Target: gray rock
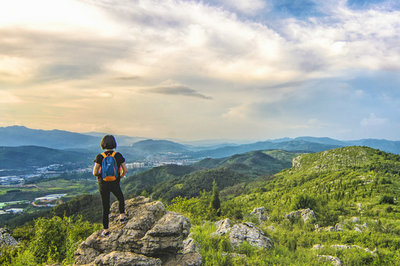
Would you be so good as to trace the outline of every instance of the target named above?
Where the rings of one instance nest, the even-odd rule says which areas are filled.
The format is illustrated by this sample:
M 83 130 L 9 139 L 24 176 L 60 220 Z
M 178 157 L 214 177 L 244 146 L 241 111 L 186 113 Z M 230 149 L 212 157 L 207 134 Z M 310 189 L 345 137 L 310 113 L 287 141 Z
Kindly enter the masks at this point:
M 260 208 L 255 208 L 250 214 L 258 219 L 260 223 L 263 223 L 269 219 L 268 213 L 264 207 L 258 207 Z
M 354 230 L 356 232 L 363 232 L 361 228 L 360 229 L 359 225 L 355 225 Z
M 199 250 L 199 246 L 197 242 L 193 239 L 191 238 L 187 238 L 187 239 L 183 241 L 183 245 L 184 245 L 182 253 L 184 254 L 198 252 Z
M 267 226 L 266 229 L 271 231 L 275 231 L 277 229 L 273 226 Z
M 157 256 L 161 254 L 176 253 L 183 248 L 183 240 L 188 236 L 190 228 L 190 223 L 187 217 L 172 212 L 168 212 L 155 224 L 153 228 L 149 230 L 146 234 L 140 241 L 142 247 L 140 253 L 147 255 L 153 256 Z
M 125 224 L 119 224 L 118 202 L 114 202 L 111 208 L 110 221 L 110 235 L 106 237 L 101 237 L 101 231 L 95 232 L 79 245 L 75 255 L 75 265 L 89 264 L 104 265 L 161 265 L 160 257 L 164 261 L 175 259 L 178 255 L 180 263 L 184 263 L 184 259 L 195 257 L 195 255 L 188 256 L 184 256 L 180 253 L 184 246 L 184 239 L 186 239 L 190 230 L 190 220 L 179 214 L 167 211 L 161 202 L 152 202 L 150 199 L 142 197 L 136 197 L 125 202 L 127 216 L 130 220 Z
M 351 246 L 346 245 L 334 244 L 336 245 L 331 245 L 332 248 L 345 249 L 349 249 Z
M 219 235 L 221 236 L 226 234 L 229 233 L 230 229 L 232 225 L 232 223 L 230 219 L 226 218 L 226 219 L 215 222 L 215 224 L 214 224 L 217 228 L 216 232 L 213 234 Z
M 341 266 L 342 264 L 342 263 L 338 257 L 335 257 L 327 255 L 318 255 L 316 256 L 320 258 L 320 259 L 323 258 L 327 261 L 332 263 L 332 265 Z
M 219 235 L 229 234 L 230 242 L 234 245 L 240 245 L 246 240 L 250 245 L 265 248 L 271 248 L 275 245 L 272 240 L 266 237 L 264 233 L 252 223 L 246 223 L 238 224 L 231 226 L 231 222 L 228 218 L 220 221 L 215 224 L 218 225 L 217 231 L 214 234 Z
M 344 249 L 348 249 L 353 248 L 364 250 L 366 252 L 370 253 L 375 256 L 376 256 L 377 248 L 376 248 L 372 251 L 371 251 L 367 248 L 365 248 L 365 249 L 357 245 L 341 245 L 337 244 L 339 245 L 331 245 L 332 248 Z
M 113 251 L 113 252 L 105 254 L 101 254 L 101 255 L 97 257 L 93 264 L 96 265 L 108 265 L 113 266 L 115 265 L 122 266 L 138 265 L 143 266 L 161 266 L 162 264 L 161 260 L 157 258 L 150 258 L 143 255 L 141 255 L 129 252 L 123 252 Z
M 4 245 L 9 246 L 15 246 L 19 243 L 10 235 L 8 230 L 3 228 L 0 228 L 0 247 Z
M 344 231 L 344 224 L 342 223 L 338 223 L 335 225 L 335 229 L 337 232 Z
M 200 254 L 198 253 L 189 253 L 185 254 L 179 254 L 174 257 L 170 257 L 168 260 L 163 263 L 163 266 L 198 266 L 202 265 L 202 258 Z
M 311 248 L 314 250 L 319 250 L 324 248 L 324 245 L 318 244 L 315 245 Z
M 284 218 L 289 219 L 298 218 L 296 217 L 301 217 L 305 223 L 311 219 L 315 219 L 316 217 L 314 211 L 308 208 L 306 209 L 302 209 L 295 211 L 292 212 L 284 216 Z
M 265 234 L 252 223 L 243 223 L 245 224 L 240 224 L 234 225 L 231 229 L 229 236 L 230 241 L 233 245 L 237 245 L 241 244 L 245 241 L 247 241 L 250 245 L 258 247 L 267 248 L 273 248 L 274 244 L 272 240 L 266 237 Z

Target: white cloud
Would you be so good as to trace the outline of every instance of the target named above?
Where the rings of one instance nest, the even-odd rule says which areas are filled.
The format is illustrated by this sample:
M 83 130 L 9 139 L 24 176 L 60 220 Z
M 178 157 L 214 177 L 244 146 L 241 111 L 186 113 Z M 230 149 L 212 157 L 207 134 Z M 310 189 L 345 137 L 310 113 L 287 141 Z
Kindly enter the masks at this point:
M 220 0 L 217 2 L 219 2 L 223 4 L 228 7 L 232 8 L 235 10 L 245 14 L 252 15 L 256 14 L 257 13 L 266 8 L 266 3 L 262 0 Z
M 268 8 L 263 0 L 235 1 L 221 0 L 222 6 L 213 6 L 203 1 L 161 0 L 134 1 L 130 0 L 59 0 L 16 0 L 0 2 L 0 81 L 5 89 L 4 99 L 11 103 L 17 99 L 29 103 L 15 114 L 19 121 L 31 121 L 44 119 L 51 125 L 51 116 L 40 116 L 53 112 L 71 121 L 85 120 L 70 126 L 78 127 L 84 124 L 95 127 L 98 123 L 112 126 L 109 121 L 116 116 L 102 118 L 95 110 L 108 102 L 120 120 L 119 128 L 130 134 L 167 136 L 169 132 L 190 138 L 213 137 L 212 134 L 225 135 L 256 134 L 260 136 L 275 127 L 280 134 L 291 124 L 316 128 L 325 117 L 309 114 L 315 111 L 313 100 L 328 104 L 337 89 L 336 83 L 311 84 L 310 80 L 321 80 L 327 77 L 345 79 L 353 74 L 353 69 L 374 71 L 384 69 L 400 71 L 400 34 L 400 12 L 383 10 L 352 10 L 347 8 L 344 0 L 338 5 L 336 1 L 315 1 L 320 5 L 330 4 L 329 8 L 324 7 L 324 16 L 306 19 L 287 19 L 276 22 L 265 16 L 266 23 L 251 21 L 251 15 L 259 16 Z M 361 121 L 361 125 L 385 123 L 389 120 L 371 115 Z M 361 88 L 355 88 L 350 95 L 361 100 L 367 98 Z M 13 86 L 19 88 L 14 99 L 6 92 Z M 310 97 L 315 91 L 332 93 Z M 170 86 L 160 86 L 169 79 L 175 82 Z M 11 115 L 17 108 L 1 109 Z M 156 93 L 141 93 L 146 87 Z M 84 109 L 87 115 L 83 119 L 79 113 Z M 278 117 L 283 108 L 291 109 Z M 319 90 L 309 89 L 311 87 L 324 86 Z M 346 96 L 333 98 L 341 101 Z M 365 114 L 374 111 L 362 109 Z M 304 117 L 304 121 L 298 121 L 298 117 Z M 183 98 L 178 95 L 193 96 Z
M 368 118 L 363 118 L 360 123 L 361 126 L 368 127 L 379 127 L 388 123 L 389 120 L 386 118 L 382 118 L 378 117 L 373 113 L 371 113 Z
M 0 5 L 0 27 L 12 27 L 16 29 L 28 29 L 40 31 L 47 31 L 59 34 L 64 33 L 82 33 L 89 34 L 92 32 L 97 35 L 108 36 L 115 36 L 121 33 L 118 26 L 113 23 L 105 14 L 98 9 L 77 0 L 59 0 L 55 1 L 49 0 L 37 0 L 33 1 L 27 0 L 14 0 L 12 1 L 3 1 Z
M 328 16 L 319 18 L 312 18 L 305 22 L 294 19 L 288 19 L 286 25 L 282 30 L 288 38 L 293 44 L 293 52 L 296 56 L 293 60 L 299 62 L 299 65 L 316 62 L 322 72 L 321 74 L 327 75 L 352 68 L 373 70 L 384 69 L 395 69 L 400 70 L 400 51 L 397 44 L 400 42 L 400 36 L 397 31 L 400 27 L 400 11 L 374 10 L 351 10 L 342 5 L 326 10 L 326 12 L 330 12 Z

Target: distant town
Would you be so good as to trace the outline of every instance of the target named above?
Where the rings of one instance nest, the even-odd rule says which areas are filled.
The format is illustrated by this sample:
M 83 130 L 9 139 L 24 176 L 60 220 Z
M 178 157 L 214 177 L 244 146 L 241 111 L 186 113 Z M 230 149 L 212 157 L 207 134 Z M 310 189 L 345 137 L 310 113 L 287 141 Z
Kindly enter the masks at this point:
M 34 182 L 44 179 L 57 177 L 66 173 L 70 174 L 73 173 L 91 173 L 92 169 L 92 165 L 71 170 L 71 165 L 65 166 L 61 164 L 53 164 L 48 166 L 21 170 L 0 169 L 0 188 L 7 189 L 7 193 L 18 192 L 22 189 L 31 188 L 35 188 L 36 186 Z M 16 207 L 14 206 L 28 205 L 37 208 L 49 208 L 63 203 L 63 197 L 67 196 L 67 194 L 51 194 L 44 196 L 35 198 L 29 201 L 27 200 L 14 201 L 0 202 L 0 215 L 7 214 L 18 214 L 24 212 L 24 208 Z M 146 160 L 126 163 L 128 169 L 140 169 L 144 170 L 160 166 L 172 164 L 181 165 L 188 165 L 198 161 L 192 159 L 168 158 L 168 156 L 163 156 L 155 158 L 153 157 Z M 96 182 L 94 178 L 92 182 Z

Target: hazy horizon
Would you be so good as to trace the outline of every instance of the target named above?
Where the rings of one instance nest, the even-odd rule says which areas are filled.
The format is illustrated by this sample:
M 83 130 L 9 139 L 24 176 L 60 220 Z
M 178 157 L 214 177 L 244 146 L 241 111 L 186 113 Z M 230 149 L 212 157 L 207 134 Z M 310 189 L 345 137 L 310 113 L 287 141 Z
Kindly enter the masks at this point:
M 132 1 L 100 0 L 16 0 L 0 2 L 0 126 L 22 125 L 30 128 L 49 130 L 56 129 L 82 133 L 91 131 L 150 138 L 195 141 L 219 139 L 252 141 L 303 136 L 328 137 L 340 140 L 351 140 L 368 138 L 398 140 L 400 128 L 400 24 L 400 3 L 390 0 L 301 0 L 297 1 L 261 0 L 208 0 L 204 1 L 160 0 Z
M 353 141 L 364 140 L 360 138 L 356 139 L 338 139 L 327 136 L 317 136 L 307 135 L 290 137 L 284 136 L 277 138 L 271 138 L 249 139 L 232 139 L 226 138 L 200 139 L 185 139 L 162 137 L 151 137 L 131 135 L 115 134 L 118 138 L 119 135 L 121 137 L 138 138 L 138 141 L 143 140 L 150 140 L 148 139 L 157 140 L 167 140 L 182 143 L 180 144 L 197 145 L 194 143 L 198 143 L 198 145 L 209 145 L 232 144 L 249 144 L 257 142 L 268 141 L 278 141 L 286 139 L 307 138 L 326 138 L 334 140 L 346 142 L 347 141 Z M 63 131 L 87 135 L 96 135 L 101 136 L 101 134 L 113 134 L 115 133 L 109 132 L 87 132 L 69 131 L 64 129 L 60 129 L 56 128 L 52 129 L 30 128 L 23 125 L 10 125 L 12 126 L 0 127 L 0 128 L 15 127 L 23 127 L 32 130 L 46 130 L 50 131 L 55 130 Z M 372 139 L 394 141 L 400 141 L 400 139 L 370 138 L 365 139 Z

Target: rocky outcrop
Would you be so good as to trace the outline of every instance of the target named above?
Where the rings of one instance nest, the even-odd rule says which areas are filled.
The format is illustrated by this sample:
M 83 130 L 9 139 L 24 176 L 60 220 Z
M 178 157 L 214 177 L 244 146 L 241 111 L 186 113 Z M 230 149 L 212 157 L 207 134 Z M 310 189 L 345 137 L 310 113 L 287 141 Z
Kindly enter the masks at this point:
M 223 236 L 221 235 L 229 234 L 229 239 L 232 244 L 236 246 L 241 244 L 246 240 L 250 245 L 263 248 L 273 248 L 274 244 L 272 240 L 266 237 L 264 233 L 252 223 L 247 223 L 237 224 L 232 226 L 232 222 L 228 219 L 227 219 L 216 222 L 215 224 L 218 228 L 214 234 Z
M 258 222 L 263 223 L 269 219 L 268 213 L 264 207 L 258 207 L 260 208 L 255 208 L 250 214 L 250 215 L 255 217 L 260 221 Z
M 0 228 L 0 247 L 4 245 L 11 246 L 16 246 L 18 244 L 16 240 L 10 235 L 8 230 L 6 229 Z
M 315 219 L 316 217 L 314 211 L 308 208 L 306 209 L 302 209 L 295 211 L 292 212 L 284 216 L 284 218 L 291 220 L 292 219 L 300 217 L 302 218 L 305 223 L 311 219 Z
M 201 265 L 201 257 L 196 251 L 183 253 L 184 241 L 189 234 L 190 228 L 190 221 L 185 217 L 179 214 L 167 211 L 162 203 L 157 201 L 154 202 L 147 198 L 143 197 L 136 197 L 125 202 L 126 215 L 130 218 L 126 224 L 119 224 L 118 201 L 111 206 L 110 221 L 110 235 L 106 237 L 101 237 L 101 231 L 95 232 L 79 245 L 75 255 L 75 264 L 78 265 Z

